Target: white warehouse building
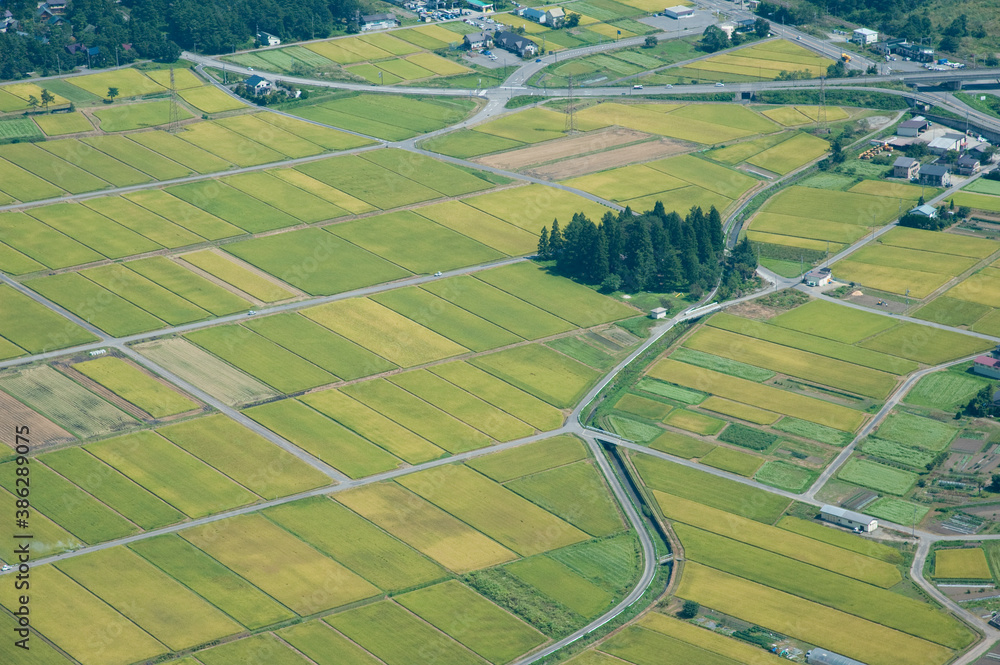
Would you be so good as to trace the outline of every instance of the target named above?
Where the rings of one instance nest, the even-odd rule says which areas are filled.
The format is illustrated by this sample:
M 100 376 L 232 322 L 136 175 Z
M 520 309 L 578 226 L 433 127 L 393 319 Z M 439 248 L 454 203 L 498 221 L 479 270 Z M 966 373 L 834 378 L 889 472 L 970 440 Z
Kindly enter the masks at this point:
M 878 524 L 877 520 L 869 516 L 842 508 L 828 505 L 824 505 L 821 509 L 820 513 L 822 519 L 843 526 L 853 529 L 858 529 L 864 532 L 870 532 L 874 531 L 878 528 Z
M 874 43 L 878 41 L 878 32 L 876 31 L 864 28 L 860 28 L 853 31 L 851 41 L 862 46 Z

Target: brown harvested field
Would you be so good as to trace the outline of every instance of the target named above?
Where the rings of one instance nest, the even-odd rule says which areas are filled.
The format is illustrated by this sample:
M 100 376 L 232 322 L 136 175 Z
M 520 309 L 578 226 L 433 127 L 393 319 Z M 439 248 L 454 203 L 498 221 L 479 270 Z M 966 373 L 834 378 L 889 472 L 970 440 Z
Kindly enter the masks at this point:
M 581 135 L 548 141 L 541 144 L 472 160 L 485 165 L 510 170 L 515 170 L 532 165 L 575 156 L 584 153 L 605 150 L 612 147 L 652 138 L 649 134 L 625 128 L 612 127 L 585 133 Z
M 2 437 L 3 442 L 13 448 L 15 443 L 14 431 L 16 427 L 28 426 L 29 430 L 28 436 L 32 450 L 57 444 L 76 441 L 74 436 L 6 393 L 0 391 L 0 428 L 9 435 Z
M 526 173 L 535 177 L 559 180 L 622 166 L 649 161 L 689 152 L 698 146 L 675 139 L 662 138 L 656 140 L 570 159 L 528 170 Z
M 954 452 L 960 452 L 972 454 L 978 453 L 984 448 L 985 442 L 977 439 L 963 438 L 957 438 L 951 443 L 950 449 Z
M 239 406 L 278 396 L 274 390 L 247 374 L 235 368 L 184 339 L 174 338 L 143 343 L 133 347 L 136 351 L 158 363 L 184 380 L 196 386 L 230 406 Z

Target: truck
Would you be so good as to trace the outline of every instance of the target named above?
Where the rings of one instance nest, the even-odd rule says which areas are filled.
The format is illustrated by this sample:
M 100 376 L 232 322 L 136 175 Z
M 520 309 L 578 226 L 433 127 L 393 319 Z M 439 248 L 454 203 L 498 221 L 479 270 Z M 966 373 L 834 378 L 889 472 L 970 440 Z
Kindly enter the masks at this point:
M 846 53 L 842 53 L 841 56 L 841 60 L 846 63 L 848 63 L 852 60 L 850 55 Z

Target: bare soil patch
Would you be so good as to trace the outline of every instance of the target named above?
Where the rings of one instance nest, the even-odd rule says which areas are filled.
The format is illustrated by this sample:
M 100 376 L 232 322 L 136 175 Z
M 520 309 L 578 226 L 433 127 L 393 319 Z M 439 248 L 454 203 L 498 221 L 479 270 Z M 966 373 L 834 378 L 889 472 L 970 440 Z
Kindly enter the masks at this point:
M 778 315 L 781 310 L 752 301 L 747 301 L 727 308 L 727 312 L 737 316 L 761 320 L 766 320 Z
M 14 432 L 16 427 L 22 427 L 27 426 L 32 449 L 76 441 L 76 437 L 6 393 L 0 392 L 0 427 L 7 432 Z M 3 442 L 13 447 L 13 436 L 3 438 Z
M 950 447 L 952 451 L 957 452 L 969 453 L 971 454 L 981 452 L 984 446 L 984 441 L 978 439 L 962 438 L 956 438 L 952 443 Z
M 616 127 L 612 127 L 554 140 L 499 154 L 484 157 L 472 160 L 485 165 L 510 170 L 515 170 L 528 166 L 571 157 L 585 153 L 597 151 L 650 138 L 651 135 L 633 130 Z
M 615 167 L 644 162 L 689 152 L 697 146 L 679 140 L 662 138 L 656 140 L 565 160 L 532 169 L 526 172 L 535 177 L 558 180 L 574 177 Z
M 873 309 L 887 311 L 894 313 L 901 314 L 906 311 L 907 305 L 903 303 L 890 300 L 883 300 L 874 296 L 862 295 L 860 296 L 850 296 L 843 298 L 843 300 L 855 303 Z

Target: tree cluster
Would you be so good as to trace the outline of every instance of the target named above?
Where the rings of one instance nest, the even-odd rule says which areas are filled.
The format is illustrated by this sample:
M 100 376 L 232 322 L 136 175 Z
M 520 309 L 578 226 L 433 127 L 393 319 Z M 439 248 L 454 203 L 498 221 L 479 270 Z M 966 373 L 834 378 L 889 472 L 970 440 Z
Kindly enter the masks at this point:
M 991 417 L 1000 415 L 1000 407 L 994 403 L 993 398 L 994 387 L 990 384 L 982 387 L 966 406 L 964 410 L 965 415 L 973 417 Z
M 941 230 L 951 225 L 952 221 L 945 216 L 940 214 L 936 217 L 929 217 L 917 214 L 907 214 L 900 218 L 899 222 L 899 226 L 935 231 Z
M 575 214 L 569 224 L 562 228 L 554 221 L 551 228 L 543 227 L 539 241 L 538 254 L 540 258 L 556 260 L 556 272 L 584 283 L 600 285 L 609 292 L 623 288 L 630 291 L 648 290 L 661 291 L 710 287 L 718 277 L 724 242 L 721 218 L 714 205 L 706 215 L 699 207 L 693 207 L 685 218 L 674 212 L 666 213 L 660 201 L 653 210 L 637 216 L 628 208 L 617 214 L 608 211 L 597 225 L 581 213 Z

